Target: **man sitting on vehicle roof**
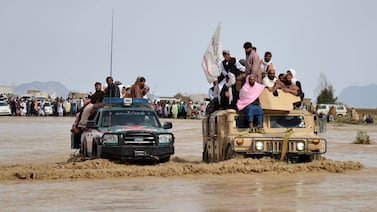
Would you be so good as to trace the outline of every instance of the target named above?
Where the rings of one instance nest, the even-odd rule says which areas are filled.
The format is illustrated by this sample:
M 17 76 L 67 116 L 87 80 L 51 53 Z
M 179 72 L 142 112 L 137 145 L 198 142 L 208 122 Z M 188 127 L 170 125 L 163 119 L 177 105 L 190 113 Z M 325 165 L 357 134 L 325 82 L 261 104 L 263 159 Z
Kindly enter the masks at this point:
M 287 73 L 285 76 L 285 78 L 282 85 L 282 90 L 285 92 L 290 93 L 296 96 L 298 96 L 298 92 L 299 88 L 297 86 L 292 80 L 292 75 L 291 73 Z
M 304 95 L 304 93 L 302 89 L 301 83 L 296 77 L 295 79 L 296 73 L 297 72 L 293 69 L 289 69 L 288 71 L 287 69 L 287 73 L 291 73 L 292 75 L 292 82 L 296 84 L 295 85 L 299 88 L 298 93 L 299 98 L 300 96 L 301 101 L 303 101 Z
M 275 74 L 275 70 L 273 69 L 269 69 L 267 72 L 267 77 L 266 75 L 263 79 L 263 83 L 267 89 L 271 92 L 272 92 L 277 89 L 276 83 L 277 79 L 277 78 Z
M 100 82 L 96 82 L 95 85 L 95 93 L 90 96 L 89 97 L 89 103 L 84 106 L 82 112 L 80 114 L 77 126 L 80 128 L 85 128 L 92 111 L 102 105 L 102 102 L 105 96 L 105 92 L 103 91 L 102 90 L 102 85 Z
M 236 80 L 234 74 L 230 73 L 229 72 L 226 76 L 226 82 L 223 86 L 220 92 L 220 100 L 219 98 L 220 108 L 223 109 L 236 109 L 236 104 L 238 96 L 236 98 L 235 92 L 236 94 L 236 90 L 234 85 Z
M 258 98 L 264 89 L 265 86 L 256 82 L 255 77 L 252 73 L 246 77 L 246 81 L 240 91 L 239 99 L 237 102 L 237 108 L 245 114 L 247 118 L 247 120 L 249 124 L 250 131 L 254 131 L 255 127 L 257 127 L 257 131 L 263 132 L 263 128 L 263 115 L 263 111 L 259 103 L 259 98 Z M 257 123 L 254 123 L 254 119 L 256 119 Z

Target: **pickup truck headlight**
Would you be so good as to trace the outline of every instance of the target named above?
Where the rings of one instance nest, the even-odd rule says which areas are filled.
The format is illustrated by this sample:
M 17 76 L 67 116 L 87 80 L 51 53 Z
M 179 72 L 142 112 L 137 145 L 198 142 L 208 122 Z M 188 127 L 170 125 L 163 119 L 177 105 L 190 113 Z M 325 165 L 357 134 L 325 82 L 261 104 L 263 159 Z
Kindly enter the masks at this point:
M 118 135 L 116 134 L 104 134 L 102 139 L 103 143 L 118 143 Z
M 159 137 L 159 143 L 168 143 L 173 142 L 173 135 L 169 134 L 160 134 Z

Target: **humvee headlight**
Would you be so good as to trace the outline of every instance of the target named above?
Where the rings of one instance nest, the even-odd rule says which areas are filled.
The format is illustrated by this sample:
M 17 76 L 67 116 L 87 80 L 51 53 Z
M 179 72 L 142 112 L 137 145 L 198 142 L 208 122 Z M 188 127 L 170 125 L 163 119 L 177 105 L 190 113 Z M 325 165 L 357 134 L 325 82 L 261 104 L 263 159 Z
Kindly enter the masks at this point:
M 173 141 L 173 136 L 170 134 L 160 134 L 159 137 L 159 143 L 169 143 Z
M 264 145 L 263 142 L 259 141 L 258 140 L 255 144 L 255 149 L 259 151 L 261 151 L 262 150 Z
M 242 138 L 236 138 L 235 141 L 238 146 L 240 146 L 244 143 L 244 139 Z
M 296 145 L 297 150 L 299 151 L 303 151 L 305 146 L 303 142 L 298 142 Z
M 116 134 L 104 134 L 102 139 L 103 143 L 118 143 L 118 135 Z
M 320 139 L 316 138 L 314 138 L 311 142 L 314 144 L 319 144 L 320 143 Z

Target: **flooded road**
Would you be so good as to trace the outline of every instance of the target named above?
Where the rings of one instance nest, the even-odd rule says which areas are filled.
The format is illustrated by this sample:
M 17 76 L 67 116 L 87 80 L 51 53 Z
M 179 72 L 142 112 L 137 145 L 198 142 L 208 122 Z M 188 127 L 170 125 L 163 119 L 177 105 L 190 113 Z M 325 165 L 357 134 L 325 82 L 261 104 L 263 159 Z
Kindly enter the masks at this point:
M 233 164 L 252 163 L 248 161 L 229 161 L 223 164 L 201 164 L 202 141 L 200 120 L 173 120 L 173 132 L 176 137 L 176 147 L 175 160 L 155 167 L 120 164 L 114 165 L 102 160 L 79 164 L 86 165 L 99 164 L 102 168 L 88 170 L 94 175 L 109 172 L 124 171 L 137 173 L 145 171 L 147 175 L 137 176 L 130 175 L 115 177 L 104 175 L 99 180 L 94 176 L 75 178 L 60 177 L 37 180 L 24 180 L 8 179 L 0 180 L 0 211 L 169 211 L 374 211 L 377 204 L 377 164 L 376 159 L 377 145 L 359 145 L 351 144 L 355 138 L 358 129 L 366 130 L 372 141 L 377 141 L 377 130 L 375 125 L 346 125 L 342 126 L 328 125 L 325 135 L 329 143 L 325 158 L 341 161 L 359 161 L 365 166 L 360 170 L 348 170 L 322 171 L 317 169 L 311 172 L 310 166 L 302 171 L 286 171 L 246 172 L 240 166 L 229 174 L 222 174 L 217 171 Z M 69 130 L 74 118 L 38 117 L 34 118 L 20 117 L 0 117 L 0 161 L 1 175 L 6 175 L 8 170 L 19 168 L 33 170 L 46 168 L 46 173 L 55 171 L 56 166 L 69 168 L 61 170 L 68 172 L 76 172 L 78 167 L 64 164 L 73 152 L 70 148 L 70 137 Z M 170 172 L 178 172 L 182 166 L 200 170 L 207 170 L 208 172 L 196 171 L 169 176 L 153 175 L 159 170 L 166 170 Z M 119 166 L 130 166 L 125 169 Z M 64 176 L 60 174 L 51 176 Z

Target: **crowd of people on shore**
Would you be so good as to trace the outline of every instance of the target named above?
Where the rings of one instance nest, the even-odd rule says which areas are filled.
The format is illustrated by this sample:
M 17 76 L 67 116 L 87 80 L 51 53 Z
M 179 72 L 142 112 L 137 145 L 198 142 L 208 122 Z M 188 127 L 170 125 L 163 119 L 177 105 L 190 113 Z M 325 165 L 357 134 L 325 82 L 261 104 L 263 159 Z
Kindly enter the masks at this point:
M 154 101 L 152 104 L 152 108 L 156 111 L 157 115 L 161 118 L 187 119 L 194 119 L 198 118 L 199 119 L 205 117 L 205 114 L 206 106 L 204 102 L 198 103 L 199 102 L 194 103 L 191 101 L 186 102 L 184 101 L 179 102 L 171 101 L 173 102 L 167 101 Z
M 73 99 L 60 97 L 54 98 L 56 99 L 32 98 L 33 97 L 28 98 L 14 97 L 12 96 L 8 98 L 6 94 L 3 94 L 4 99 L 8 104 L 10 108 L 11 114 L 9 115 L 16 116 L 74 116 L 77 111 L 81 109 L 84 103 L 84 99 Z
M 104 97 L 138 98 L 147 98 L 146 95 L 149 91 L 149 87 L 145 84 L 146 80 L 144 77 L 137 77 L 134 84 L 130 86 L 126 86 L 118 81 L 114 81 L 112 77 L 107 77 L 106 80 L 107 86 L 104 88 L 100 82 L 95 82 L 95 91 L 86 97 L 77 99 L 58 97 L 54 99 L 33 98 L 33 97 L 27 99 L 15 96 L 9 95 L 4 94 L 0 95 L 8 104 L 11 109 L 11 116 L 74 116 L 85 107 L 87 111 L 91 111 L 95 106 L 99 107 Z M 185 119 L 200 118 L 205 116 L 205 103 L 194 103 L 191 101 L 157 101 L 155 100 L 151 102 L 151 106 L 160 118 L 172 118 Z

